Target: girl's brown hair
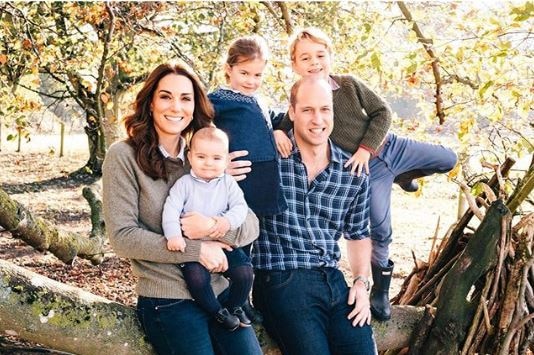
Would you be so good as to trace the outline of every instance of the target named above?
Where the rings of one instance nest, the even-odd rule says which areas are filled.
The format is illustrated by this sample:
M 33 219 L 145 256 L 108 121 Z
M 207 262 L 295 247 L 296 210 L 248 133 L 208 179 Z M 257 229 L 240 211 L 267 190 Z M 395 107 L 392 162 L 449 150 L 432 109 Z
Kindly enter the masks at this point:
M 232 67 L 237 64 L 256 59 L 268 60 L 269 50 L 266 41 L 262 37 L 255 35 L 251 36 L 241 37 L 234 40 L 230 45 L 225 63 L 230 67 Z M 229 76 L 225 71 L 225 79 L 229 81 Z
M 189 126 L 182 131 L 182 136 L 185 137 L 190 133 L 204 127 L 210 126 L 214 115 L 214 110 L 198 77 L 185 67 L 178 64 L 165 63 L 160 65 L 150 73 L 143 86 L 137 95 L 134 104 L 134 112 L 123 119 L 128 137 L 127 141 L 135 150 L 137 164 L 139 165 L 143 172 L 154 179 L 162 178 L 167 180 L 167 175 L 164 162 L 164 158 L 159 149 L 158 136 L 155 129 L 150 107 L 154 94 L 161 79 L 170 74 L 174 74 L 186 77 L 192 82 L 195 106 L 192 121 Z

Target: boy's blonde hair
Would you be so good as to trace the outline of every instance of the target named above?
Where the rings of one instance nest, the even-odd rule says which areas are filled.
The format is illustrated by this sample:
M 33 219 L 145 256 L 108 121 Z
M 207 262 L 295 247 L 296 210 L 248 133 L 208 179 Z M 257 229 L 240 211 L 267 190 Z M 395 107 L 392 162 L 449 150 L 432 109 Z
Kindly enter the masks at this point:
M 195 132 L 190 143 L 190 147 L 192 150 L 196 142 L 200 140 L 207 141 L 216 141 L 222 143 L 226 147 L 225 151 L 220 153 L 228 153 L 229 141 L 227 134 L 222 130 L 215 127 L 205 127 Z
M 290 57 L 292 62 L 295 61 L 295 50 L 296 46 L 299 41 L 304 39 L 308 39 L 314 42 L 325 45 L 325 46 L 331 56 L 332 54 L 332 43 L 328 35 L 324 32 L 318 28 L 314 27 L 309 27 L 297 31 L 290 37 L 289 42 L 289 51 Z
M 233 67 L 234 65 L 256 59 L 260 59 L 267 62 L 269 55 L 269 50 L 266 41 L 261 37 L 257 35 L 253 35 L 251 36 L 239 37 L 230 44 L 225 62 L 229 67 Z M 228 82 L 229 78 L 227 73 L 225 73 L 225 78 Z

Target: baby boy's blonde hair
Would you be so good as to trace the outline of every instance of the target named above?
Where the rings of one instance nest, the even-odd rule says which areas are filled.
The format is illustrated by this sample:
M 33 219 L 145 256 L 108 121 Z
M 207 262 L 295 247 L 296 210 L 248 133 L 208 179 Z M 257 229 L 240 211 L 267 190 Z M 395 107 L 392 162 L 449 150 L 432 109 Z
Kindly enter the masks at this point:
M 191 140 L 190 145 L 191 149 L 193 149 L 195 144 L 200 140 L 205 141 L 215 141 L 221 143 L 225 147 L 225 151 L 220 153 L 228 154 L 229 141 L 228 137 L 226 133 L 220 129 L 213 127 L 205 127 L 195 132 Z

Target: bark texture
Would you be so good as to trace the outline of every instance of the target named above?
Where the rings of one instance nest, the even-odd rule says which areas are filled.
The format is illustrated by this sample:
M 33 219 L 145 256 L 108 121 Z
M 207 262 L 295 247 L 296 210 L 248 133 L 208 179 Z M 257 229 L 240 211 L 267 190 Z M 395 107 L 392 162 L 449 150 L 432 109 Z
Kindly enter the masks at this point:
M 59 230 L 51 225 L 42 218 L 34 217 L 31 212 L 18 202 L 12 199 L 5 191 L 0 188 L 0 226 L 11 233 L 14 237 L 22 240 L 36 249 L 40 251 L 49 251 L 62 261 L 69 264 L 78 256 L 89 260 L 95 265 L 100 264 L 103 259 L 103 231 L 101 226 L 93 228 L 94 232 L 89 238 L 72 233 Z M 92 215 L 97 219 L 101 219 L 99 216 L 100 211 L 95 211 L 95 206 L 91 205 Z
M 54 349 L 84 355 L 99 355 L 104 354 L 123 355 L 143 355 L 154 354 L 151 348 L 145 341 L 133 309 L 71 286 L 57 282 L 0 259 L 0 332 L 15 335 L 23 339 L 41 344 Z M 394 306 L 392 320 L 380 323 L 373 322 L 378 348 L 382 350 L 407 346 L 412 332 L 423 315 L 423 307 Z M 255 327 L 265 354 L 279 354 L 276 346 L 262 327 Z
M 471 322 L 477 303 L 472 303 L 468 295 L 475 282 L 486 272 L 497 263 L 498 253 L 496 246 L 501 234 L 501 225 L 503 218 L 509 211 L 501 200 L 497 200 L 491 206 L 481 224 L 471 239 L 466 248 L 443 280 L 438 298 L 436 318 L 421 353 L 434 355 L 445 354 L 458 354 L 464 339 L 467 326 Z
M 57 282 L 0 259 L 0 331 L 9 334 L 16 335 L 23 339 L 39 343 L 54 349 L 79 354 L 102 354 L 127 355 L 152 354 L 151 348 L 144 340 L 138 326 L 136 316 L 132 309 L 80 289 Z

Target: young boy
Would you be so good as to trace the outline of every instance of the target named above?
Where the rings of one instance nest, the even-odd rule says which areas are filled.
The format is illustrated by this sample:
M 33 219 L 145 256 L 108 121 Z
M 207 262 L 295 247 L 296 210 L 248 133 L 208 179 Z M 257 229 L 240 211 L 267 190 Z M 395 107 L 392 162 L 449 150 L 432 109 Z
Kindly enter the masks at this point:
M 386 102 L 363 83 L 352 75 L 335 75 L 330 73 L 332 62 L 332 46 L 329 37 L 319 29 L 309 28 L 296 32 L 290 41 L 290 54 L 293 71 L 302 77 L 314 76 L 327 79 L 333 91 L 334 126 L 331 138 L 338 146 L 354 154 L 346 163 L 345 168 L 352 164 L 351 171 L 359 176 L 363 169 L 370 174 L 371 201 L 370 211 L 371 234 L 373 243 L 372 264 L 373 286 L 371 292 L 371 309 L 376 319 L 386 320 L 391 317 L 389 298 L 389 289 L 394 263 L 389 258 L 389 245 L 392 240 L 391 215 L 390 208 L 392 183 L 397 183 L 407 192 L 417 191 L 418 187 L 414 179 L 436 173 L 444 173 L 450 171 L 455 165 L 457 160 L 456 155 L 452 150 L 443 146 L 419 142 L 393 134 L 388 132 L 391 122 L 391 111 Z M 291 143 L 280 129 L 286 131 L 290 129 L 290 123 L 286 116 L 275 132 L 277 147 L 282 157 L 287 157 L 292 148 Z
M 211 237 L 216 239 L 224 236 L 229 230 L 239 227 L 245 220 L 248 209 L 242 192 L 233 177 L 224 173 L 229 161 L 228 156 L 228 137 L 222 130 L 212 127 L 206 127 L 196 132 L 192 139 L 188 159 L 192 171 L 178 180 L 171 189 L 165 203 L 162 216 L 162 225 L 169 250 L 184 252 L 186 244 L 181 232 L 180 217 L 183 213 L 196 212 L 211 217 L 216 230 Z M 223 326 L 232 331 L 240 326 L 247 327 L 252 324 L 241 308 L 248 298 L 253 283 L 253 273 L 250 258 L 239 248 L 226 253 L 229 267 L 225 274 L 231 280 L 226 307 L 223 307 L 215 295 L 210 285 L 210 273 L 199 262 L 192 262 L 179 264 L 192 298 Z

